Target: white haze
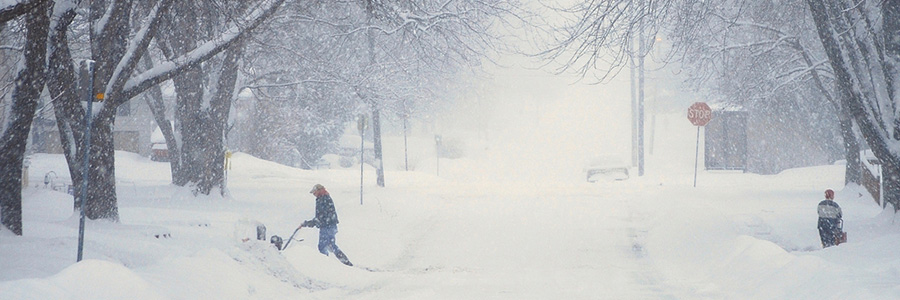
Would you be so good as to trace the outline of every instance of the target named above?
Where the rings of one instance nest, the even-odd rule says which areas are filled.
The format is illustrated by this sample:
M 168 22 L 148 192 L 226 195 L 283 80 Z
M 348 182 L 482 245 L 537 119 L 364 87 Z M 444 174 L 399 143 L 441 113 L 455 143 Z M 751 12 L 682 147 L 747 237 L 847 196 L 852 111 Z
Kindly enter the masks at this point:
M 492 176 L 514 180 L 538 181 L 555 180 L 576 180 L 582 176 L 571 171 L 581 169 L 588 160 L 599 155 L 616 157 L 630 164 L 631 130 L 631 99 L 627 77 L 600 84 L 591 84 L 589 79 L 581 80 L 575 75 L 555 75 L 543 70 L 538 70 L 525 59 L 518 62 L 492 67 L 490 82 L 475 93 L 468 93 L 470 98 L 461 100 L 462 104 L 449 115 L 442 118 L 438 130 L 446 136 L 459 138 L 465 140 L 473 157 L 481 157 L 485 160 L 481 167 Z M 518 172 L 506 172 L 513 167 Z
M 419 128 L 409 141 L 411 171 L 404 171 L 403 136 L 385 135 L 386 187 L 376 187 L 373 168 L 364 165 L 363 200 L 360 196 L 360 167 L 299 170 L 236 152 L 228 176 L 228 197 L 192 196 L 190 189 L 170 185 L 169 166 L 129 152 L 116 152 L 116 177 L 121 222 L 87 221 L 84 261 L 75 264 L 78 224 L 70 195 L 43 187 L 43 175 L 53 171 L 66 182 L 66 165 L 61 154 L 33 154 L 28 186 L 23 190 L 24 236 L 0 230 L 0 299 L 583 299 L 900 299 L 897 281 L 900 257 L 890 250 L 900 247 L 896 216 L 889 210 L 882 210 L 860 186 L 843 187 L 843 164 L 791 169 L 775 175 L 700 170 L 697 187 L 692 187 L 697 128 L 689 124 L 683 111 L 656 115 L 647 113 L 647 175 L 622 181 L 585 182 L 584 161 L 600 154 L 617 155 L 627 161 L 630 155 L 630 82 L 618 80 L 606 85 L 573 84 L 574 78 L 555 78 L 521 68 L 502 69 L 476 93 L 481 97 L 469 98 L 431 130 Z M 317 182 L 325 185 L 333 195 L 340 220 L 337 243 L 357 266 L 348 267 L 316 251 L 317 230 L 301 229 L 291 247 L 280 253 L 265 241 L 251 240 L 256 222 L 265 224 L 269 235 L 289 236 L 300 222 L 314 215 L 314 201 L 308 189 Z M 849 243 L 823 250 L 817 237 L 815 208 L 825 188 L 836 188 L 838 202 L 843 207 Z M 445 145 L 462 149 L 460 157 L 436 159 L 433 134 L 443 135 Z

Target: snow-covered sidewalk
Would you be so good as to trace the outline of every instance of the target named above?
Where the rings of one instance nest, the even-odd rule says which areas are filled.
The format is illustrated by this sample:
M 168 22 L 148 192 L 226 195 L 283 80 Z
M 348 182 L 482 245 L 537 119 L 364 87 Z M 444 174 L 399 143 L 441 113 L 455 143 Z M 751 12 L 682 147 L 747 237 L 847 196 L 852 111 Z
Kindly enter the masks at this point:
M 388 171 L 389 186 L 381 189 L 366 181 L 363 206 L 359 198 L 359 169 L 308 171 L 285 167 L 237 152 L 229 176 L 230 197 L 193 197 L 188 189 L 168 185 L 168 165 L 120 151 L 116 161 L 121 223 L 88 221 L 84 261 L 76 264 L 77 222 L 69 195 L 41 187 L 40 180 L 49 170 L 64 175 L 66 166 L 59 155 L 33 155 L 30 187 L 25 190 L 24 237 L 0 232 L 0 299 L 333 299 L 338 298 L 417 299 L 900 299 L 900 285 L 894 280 L 900 273 L 900 257 L 892 252 L 900 246 L 900 233 L 894 214 L 882 211 L 859 187 L 842 188 L 843 165 L 795 169 L 769 176 L 730 172 L 700 172 L 697 187 L 692 187 L 692 159 L 651 160 L 647 176 L 593 184 L 579 181 L 502 179 L 486 181 L 479 158 L 442 161 L 441 177 L 425 172 Z M 268 235 L 288 236 L 301 221 L 313 217 L 314 197 L 307 192 L 314 183 L 324 184 L 332 193 L 340 219 L 337 243 L 357 266 L 348 267 L 316 251 L 317 230 L 304 228 L 289 248 L 280 253 L 265 241 L 241 241 L 255 221 L 267 225 Z M 837 200 L 844 210 L 848 243 L 822 250 L 817 237 L 815 207 L 826 188 L 838 189 Z M 693 153 L 693 144 L 681 144 L 669 153 Z M 536 174 L 517 174 L 520 178 L 539 178 Z

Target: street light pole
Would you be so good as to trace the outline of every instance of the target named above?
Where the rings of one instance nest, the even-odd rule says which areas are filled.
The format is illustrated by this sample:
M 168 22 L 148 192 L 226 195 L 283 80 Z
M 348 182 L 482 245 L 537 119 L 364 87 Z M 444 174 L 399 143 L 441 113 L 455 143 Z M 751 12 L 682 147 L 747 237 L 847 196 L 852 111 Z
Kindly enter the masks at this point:
M 408 121 L 409 115 L 405 113 L 403 122 L 404 140 L 404 153 L 405 167 L 405 171 L 409 171 L 408 164 L 408 137 L 407 139 L 408 131 Z
M 93 98 L 95 97 L 93 91 L 93 78 L 95 61 L 91 60 L 87 60 L 83 62 L 82 68 L 87 71 L 83 73 L 90 78 L 88 86 L 88 94 L 85 117 L 85 140 L 82 173 L 82 185 L 80 205 L 80 212 L 79 231 L 77 255 L 77 263 L 83 259 L 83 250 L 85 226 L 85 205 L 88 195 L 89 169 L 89 161 L 91 146 L 92 114 Z M 105 94 L 99 93 L 95 95 L 97 99 L 102 101 Z
M 645 164 L 644 149 L 644 79 L 646 47 L 644 39 L 644 24 L 642 19 L 640 25 L 638 39 L 638 90 L 637 109 L 638 119 L 637 126 L 638 138 L 637 142 L 638 158 L 638 176 L 643 176 Z

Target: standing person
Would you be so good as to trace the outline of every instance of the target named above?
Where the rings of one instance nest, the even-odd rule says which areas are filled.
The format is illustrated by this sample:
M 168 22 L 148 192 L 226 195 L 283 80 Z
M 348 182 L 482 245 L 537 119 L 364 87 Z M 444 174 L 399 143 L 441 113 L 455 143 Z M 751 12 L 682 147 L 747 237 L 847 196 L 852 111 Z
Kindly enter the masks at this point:
M 329 252 L 333 252 L 338 259 L 347 266 L 353 266 L 347 257 L 339 248 L 335 242 L 335 236 L 338 232 L 337 225 L 339 223 L 333 201 L 325 187 L 320 184 L 316 184 L 310 192 L 312 194 L 316 196 L 315 216 L 313 219 L 302 222 L 300 227 L 315 227 L 319 228 L 319 238 L 318 247 L 319 251 L 327 256 Z
M 836 237 L 841 234 L 842 220 L 842 212 L 840 207 L 837 203 L 833 201 L 834 197 L 834 191 L 828 188 L 825 192 L 825 200 L 820 201 L 817 208 L 818 216 L 818 229 L 823 247 L 824 248 L 836 245 Z

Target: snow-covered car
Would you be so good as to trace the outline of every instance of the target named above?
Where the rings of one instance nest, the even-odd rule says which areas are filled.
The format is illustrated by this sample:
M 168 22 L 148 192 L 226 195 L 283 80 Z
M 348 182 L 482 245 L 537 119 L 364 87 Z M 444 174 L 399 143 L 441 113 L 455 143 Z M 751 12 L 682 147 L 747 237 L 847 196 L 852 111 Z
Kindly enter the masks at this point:
M 589 160 L 583 170 L 586 175 L 587 182 L 608 181 L 619 181 L 629 179 L 629 165 L 619 157 L 612 155 L 599 155 Z

